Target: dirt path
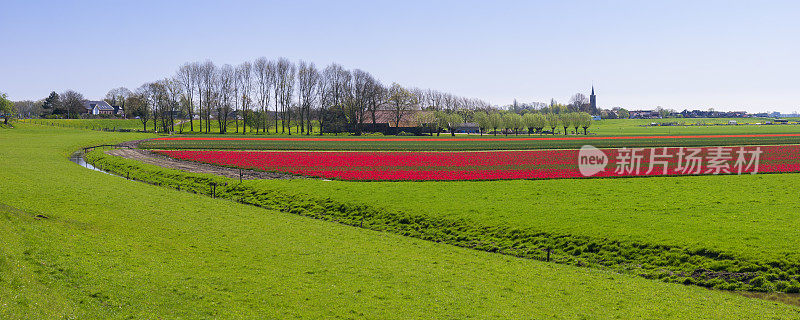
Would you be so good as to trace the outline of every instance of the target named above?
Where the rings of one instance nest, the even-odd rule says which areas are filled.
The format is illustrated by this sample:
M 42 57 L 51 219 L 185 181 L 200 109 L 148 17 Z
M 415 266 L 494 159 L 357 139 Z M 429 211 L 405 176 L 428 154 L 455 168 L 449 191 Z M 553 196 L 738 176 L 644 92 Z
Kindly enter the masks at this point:
M 105 151 L 107 155 L 117 156 L 150 164 L 166 168 L 175 169 L 189 172 L 213 174 L 230 178 L 238 179 L 242 173 L 242 179 L 250 180 L 263 179 L 310 179 L 305 177 L 279 173 L 250 170 L 242 170 L 189 161 L 173 159 L 163 155 L 156 154 L 146 150 L 121 148 Z M 135 146 L 140 141 L 132 141 L 124 143 L 129 146 Z

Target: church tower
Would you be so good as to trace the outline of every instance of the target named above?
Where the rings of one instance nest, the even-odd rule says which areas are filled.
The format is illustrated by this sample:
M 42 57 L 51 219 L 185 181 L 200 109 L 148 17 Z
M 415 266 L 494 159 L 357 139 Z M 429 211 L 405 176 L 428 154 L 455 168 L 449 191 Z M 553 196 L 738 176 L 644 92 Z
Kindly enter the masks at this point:
M 594 112 L 597 110 L 595 91 L 594 93 L 594 88 L 592 85 L 592 89 L 590 97 L 590 107 L 593 113 Z

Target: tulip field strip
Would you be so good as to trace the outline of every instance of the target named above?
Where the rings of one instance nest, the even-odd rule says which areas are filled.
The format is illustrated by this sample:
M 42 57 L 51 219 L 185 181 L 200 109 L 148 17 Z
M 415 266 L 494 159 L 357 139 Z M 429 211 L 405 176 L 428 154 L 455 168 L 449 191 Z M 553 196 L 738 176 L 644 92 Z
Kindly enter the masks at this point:
M 763 145 L 800 144 L 800 134 L 796 133 L 776 134 L 706 135 L 680 136 L 669 136 L 579 137 L 574 136 L 562 137 L 538 137 L 534 138 L 512 137 L 496 138 L 492 137 L 478 138 L 474 136 L 466 137 L 442 138 L 429 137 L 425 138 L 385 138 L 363 137 L 334 138 L 330 137 L 310 138 L 303 137 L 293 138 L 284 137 L 276 138 L 192 137 L 160 138 L 143 142 L 139 147 L 147 149 L 214 149 L 237 150 L 299 150 L 362 151 L 464 151 L 489 150 L 577 149 L 587 144 L 600 148 L 625 147 L 682 147 L 705 146 Z
M 488 151 L 482 152 L 338 152 L 196 150 L 156 150 L 155 152 L 175 158 L 231 167 L 279 172 L 332 179 L 355 180 L 471 180 L 581 178 L 578 164 L 579 150 Z M 694 148 L 687 152 L 682 148 L 658 148 L 637 150 L 637 155 L 641 156 L 635 172 L 632 163 L 610 164 L 608 170 L 598 173 L 593 177 L 611 177 L 702 174 L 781 173 L 800 171 L 800 145 L 780 146 L 716 147 Z M 605 152 L 612 161 L 631 155 L 630 150 L 610 149 Z M 710 161 L 716 155 L 721 159 L 712 167 Z M 681 158 L 692 156 L 698 161 L 685 161 Z M 758 152 L 758 163 L 753 162 L 753 152 Z
M 798 318 L 800 308 L 696 287 L 664 283 L 616 273 L 510 257 L 337 224 L 127 180 L 76 166 L 66 156 L 81 147 L 148 138 L 153 135 L 75 130 L 16 124 L 14 129 L 0 130 L 0 243 L 0 318 L 69 318 L 92 319 L 127 318 L 381 318 L 643 318 L 708 319 L 731 318 Z M 278 181 L 258 181 L 275 190 L 313 192 L 329 191 L 333 197 L 342 197 L 344 182 L 315 181 L 317 185 L 277 185 Z M 366 201 L 380 201 L 390 184 L 376 184 L 378 195 Z M 508 182 L 496 195 L 527 186 Z M 396 196 L 404 195 L 413 183 L 394 183 L 401 188 Z M 429 183 L 446 187 L 444 192 L 453 192 L 454 184 Z M 417 184 L 416 191 L 432 191 Z M 483 186 L 494 187 L 496 182 L 485 182 Z M 443 211 L 433 206 L 431 215 Z M 482 207 L 495 207 L 491 201 Z

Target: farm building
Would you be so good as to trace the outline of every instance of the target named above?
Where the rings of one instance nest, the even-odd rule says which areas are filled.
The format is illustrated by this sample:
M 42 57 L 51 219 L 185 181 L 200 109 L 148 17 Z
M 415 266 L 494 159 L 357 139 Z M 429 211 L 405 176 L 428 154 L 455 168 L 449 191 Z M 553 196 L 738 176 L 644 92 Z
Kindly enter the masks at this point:
M 660 118 L 660 115 L 658 111 L 652 110 L 637 110 L 635 111 L 629 111 L 629 117 L 632 119 L 651 119 Z
M 116 114 L 120 110 L 119 107 L 114 107 L 110 105 L 104 101 L 85 101 L 84 106 L 87 113 L 93 115 L 99 115 L 103 114 L 112 115 Z
M 464 123 L 455 129 L 456 134 L 457 133 L 468 133 L 466 134 L 475 133 L 480 133 L 480 129 L 478 124 L 476 123 Z
M 381 109 L 375 111 L 375 123 L 387 123 L 391 127 L 417 127 L 418 125 L 417 118 L 419 113 L 431 113 L 431 111 L 419 110 L 413 109 L 400 112 L 400 121 L 398 126 L 397 119 L 397 113 L 395 110 L 387 109 Z M 372 115 L 368 112 L 364 123 L 372 123 Z

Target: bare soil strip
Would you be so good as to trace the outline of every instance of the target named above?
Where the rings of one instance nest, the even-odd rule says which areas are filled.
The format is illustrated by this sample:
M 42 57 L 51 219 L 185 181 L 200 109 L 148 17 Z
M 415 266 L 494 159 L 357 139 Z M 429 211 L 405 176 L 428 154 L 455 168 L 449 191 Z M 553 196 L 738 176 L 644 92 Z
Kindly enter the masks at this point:
M 231 168 L 189 161 L 174 159 L 145 150 L 120 148 L 106 151 L 107 155 L 117 156 L 161 167 L 180 170 L 188 172 L 212 174 L 234 179 L 238 179 L 241 172 L 241 178 L 245 180 L 268 179 L 308 179 L 307 177 L 297 176 L 288 174 L 273 172 L 267 172 L 251 170 Z

